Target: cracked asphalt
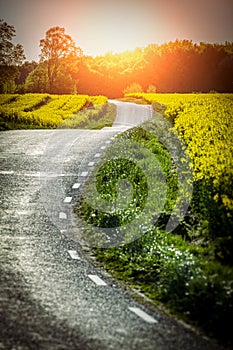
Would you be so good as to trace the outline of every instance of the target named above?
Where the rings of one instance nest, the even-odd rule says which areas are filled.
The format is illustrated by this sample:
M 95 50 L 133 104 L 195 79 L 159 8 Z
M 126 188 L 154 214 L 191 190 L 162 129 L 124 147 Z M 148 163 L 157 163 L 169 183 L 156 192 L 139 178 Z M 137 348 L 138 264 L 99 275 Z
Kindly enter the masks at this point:
M 72 214 L 72 205 L 63 202 L 65 198 L 73 195 L 73 184 L 82 181 L 80 171 L 88 169 L 88 162 L 92 161 L 103 146 L 122 129 L 118 126 L 98 131 L 82 130 L 61 130 L 57 131 L 43 130 L 12 131 L 0 132 L 0 186 L 1 190 L 0 205 L 1 222 L 0 227 L 0 349 L 23 350 L 60 350 L 64 349 L 78 350 L 97 349 L 146 350 L 212 350 L 220 348 L 212 342 L 154 308 L 141 304 L 102 269 L 93 265 L 82 244 L 69 233 L 70 226 L 58 215 L 62 212 L 68 217 Z M 153 323 L 135 314 L 129 307 L 135 307 L 152 317 Z M 107 285 L 98 285 L 88 276 L 97 275 Z M 72 258 L 70 251 L 75 252 L 77 259 Z M 54 137 L 57 141 L 56 147 L 52 148 Z

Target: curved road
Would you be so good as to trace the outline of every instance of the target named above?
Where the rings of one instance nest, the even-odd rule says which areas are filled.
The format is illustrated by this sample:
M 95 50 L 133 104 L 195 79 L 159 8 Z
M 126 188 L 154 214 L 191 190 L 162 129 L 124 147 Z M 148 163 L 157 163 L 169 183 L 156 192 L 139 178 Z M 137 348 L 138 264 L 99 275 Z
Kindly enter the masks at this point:
M 80 169 L 89 169 L 98 158 L 97 154 L 103 152 L 113 136 L 130 125 L 150 117 L 151 112 L 149 107 L 117 103 L 118 111 L 115 126 L 98 131 L 80 130 L 64 130 L 52 131 L 44 130 L 10 131 L 0 133 L 0 160 L 1 164 L 0 175 L 1 198 L 0 255 L 0 349 L 23 350 L 66 350 L 106 349 L 123 350 L 178 350 L 203 350 L 218 349 L 214 345 L 185 326 L 155 310 L 139 303 L 135 299 L 101 268 L 93 266 L 81 245 L 70 237 L 66 225 L 67 207 L 72 204 L 74 192 L 78 196 L 78 184 L 84 181 L 84 174 L 80 173 Z

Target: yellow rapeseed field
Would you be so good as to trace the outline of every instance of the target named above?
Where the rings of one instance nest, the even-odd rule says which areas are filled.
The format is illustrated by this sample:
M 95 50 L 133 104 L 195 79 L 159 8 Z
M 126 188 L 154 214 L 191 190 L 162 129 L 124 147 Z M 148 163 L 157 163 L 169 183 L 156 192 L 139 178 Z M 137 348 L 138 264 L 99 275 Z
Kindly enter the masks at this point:
M 174 127 L 178 132 L 179 136 L 183 139 L 187 146 L 189 154 L 193 162 L 193 174 L 196 181 L 204 179 L 212 184 L 215 189 L 215 194 L 214 199 L 217 201 L 221 200 L 223 204 L 229 211 L 229 216 L 233 209 L 233 134 L 233 94 L 156 94 L 138 93 L 136 94 L 128 94 L 127 96 L 143 98 L 149 103 L 153 103 L 157 102 L 166 105 L 165 116 L 174 123 Z
M 63 123 L 63 121 L 71 117 L 91 103 L 94 105 L 105 104 L 107 101 L 107 97 L 103 96 L 73 95 L 60 95 L 38 94 L 29 94 L 21 95 L 17 94 L 9 95 L 0 95 L 0 116 L 4 121 L 12 123 L 19 123 L 39 127 L 57 127 Z M 87 118 L 89 116 L 80 115 L 80 119 Z

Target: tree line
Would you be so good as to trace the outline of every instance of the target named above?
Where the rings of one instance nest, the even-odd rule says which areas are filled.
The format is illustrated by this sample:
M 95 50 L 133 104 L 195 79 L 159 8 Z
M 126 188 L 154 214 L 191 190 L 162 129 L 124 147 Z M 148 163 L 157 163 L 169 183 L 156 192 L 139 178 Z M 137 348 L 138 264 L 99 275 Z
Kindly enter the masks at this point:
M 93 95 L 105 95 L 111 98 L 121 97 L 125 91 L 130 92 L 144 91 L 165 93 L 214 92 L 233 92 L 233 43 L 227 42 L 221 44 L 199 43 L 194 43 L 190 40 L 178 40 L 160 45 L 152 44 L 144 48 L 136 48 L 135 50 L 117 54 L 108 53 L 102 56 L 93 57 L 84 55 L 82 49 L 76 45 L 71 37 L 65 33 L 65 29 L 58 27 L 50 28 L 46 33 L 45 38 L 40 40 L 41 51 L 38 62 L 26 62 L 23 49 L 21 44 L 13 45 L 12 40 L 15 34 L 15 28 L 0 19 L 0 31 L 1 35 L 0 46 L 0 93 L 46 92 L 59 94 L 70 93 L 81 93 Z

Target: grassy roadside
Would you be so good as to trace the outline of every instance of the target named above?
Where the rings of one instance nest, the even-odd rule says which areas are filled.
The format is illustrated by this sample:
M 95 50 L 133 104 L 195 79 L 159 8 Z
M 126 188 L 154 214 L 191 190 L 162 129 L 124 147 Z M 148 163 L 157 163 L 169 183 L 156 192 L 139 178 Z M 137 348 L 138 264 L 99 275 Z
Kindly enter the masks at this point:
M 148 103 L 149 102 L 145 101 L 146 100 L 142 98 L 130 97 L 124 97 L 116 99 L 121 102 L 128 102 L 138 104 L 147 105 Z
M 193 198 L 188 213 L 175 232 L 169 233 L 164 230 L 169 215 L 172 211 L 176 194 L 177 184 L 176 174 L 174 173 L 170 155 L 156 137 L 143 131 L 139 126 L 122 134 L 122 138 L 140 143 L 158 158 L 166 177 L 168 195 L 163 214 L 153 228 L 147 231 L 142 236 L 131 243 L 123 245 L 117 248 L 95 248 L 93 251 L 97 259 L 114 277 L 127 282 L 131 286 L 141 291 L 153 301 L 155 305 L 160 302 L 175 315 L 198 328 L 207 335 L 215 339 L 225 346 L 230 349 L 233 344 L 231 325 L 229 321 L 233 315 L 233 269 L 231 265 L 223 263 L 216 257 L 215 240 L 205 239 L 201 236 L 198 216 L 195 217 L 195 208 L 199 193 L 198 188 L 194 188 Z M 78 213 L 89 223 L 102 227 L 106 219 L 108 226 L 112 218 L 96 212 L 96 210 L 86 206 L 85 201 L 78 204 Z M 109 171 L 101 167 L 97 183 L 105 195 L 110 194 L 113 199 L 117 196 L 114 186 L 104 187 L 103 182 Z M 138 189 L 135 195 L 135 199 L 142 198 L 146 187 L 142 184 L 138 184 Z M 124 223 L 126 213 L 120 212 L 113 218 L 116 223 Z M 122 178 L 122 166 L 114 174 L 115 178 Z M 133 170 L 124 168 L 126 174 Z M 194 225 L 196 229 L 196 235 L 193 229 Z M 200 186 L 200 182 L 194 186 Z M 204 226 L 200 228 L 204 231 Z
M 111 127 L 115 119 L 116 115 L 116 105 L 115 105 L 111 103 L 106 103 L 108 104 L 100 105 L 96 105 L 93 109 L 87 110 L 89 109 L 85 109 L 77 114 L 64 121 L 61 127 L 61 128 L 80 129 L 98 130 L 104 127 Z

